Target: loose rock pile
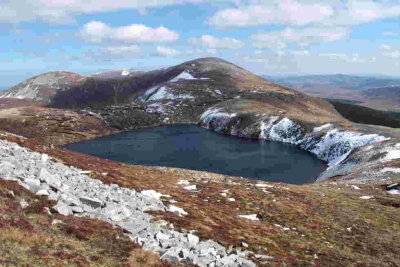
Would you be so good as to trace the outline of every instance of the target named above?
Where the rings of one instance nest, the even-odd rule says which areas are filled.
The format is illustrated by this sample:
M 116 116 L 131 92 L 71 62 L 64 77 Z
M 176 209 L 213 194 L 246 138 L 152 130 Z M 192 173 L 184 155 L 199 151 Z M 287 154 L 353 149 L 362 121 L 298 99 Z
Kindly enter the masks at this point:
M 31 191 L 38 195 L 44 195 L 57 202 L 53 209 L 66 216 L 71 215 L 87 216 L 109 222 L 124 229 L 131 238 L 145 249 L 155 251 L 164 259 L 172 261 L 183 261 L 202 266 L 256 266 L 252 262 L 244 258 L 247 253 L 238 251 L 227 253 L 224 247 L 213 241 L 200 241 L 198 237 L 192 234 L 179 232 L 165 228 L 162 224 L 151 222 L 151 216 L 145 211 L 165 211 L 169 209 L 159 199 L 142 194 L 132 189 L 124 188 L 114 184 L 108 185 L 87 176 L 84 171 L 51 161 L 46 154 L 41 154 L 33 152 L 14 143 L 0 140 L 0 178 L 15 180 Z

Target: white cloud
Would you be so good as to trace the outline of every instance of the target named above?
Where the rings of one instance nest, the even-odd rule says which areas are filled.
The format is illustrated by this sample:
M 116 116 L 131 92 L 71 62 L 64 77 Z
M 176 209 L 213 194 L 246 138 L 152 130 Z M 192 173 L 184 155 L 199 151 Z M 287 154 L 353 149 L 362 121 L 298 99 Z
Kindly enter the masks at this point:
M 208 2 L 208 0 L 145 0 L 118 0 L 116 1 L 104 0 L 30 0 L 8 0 L 4 1 L 1 1 L 0 10 L 0 22 L 7 23 L 16 23 L 24 21 L 30 21 L 39 20 L 48 22 L 67 23 L 74 21 L 74 16 L 82 14 L 89 14 L 114 11 L 126 9 L 135 9 L 142 12 L 147 8 L 176 5 L 190 3 L 195 3 Z
M 386 31 L 381 34 L 384 36 L 391 36 L 395 37 L 400 36 L 400 32 L 396 31 Z
M 155 49 L 157 50 L 157 54 L 161 56 L 177 56 L 182 54 L 182 52 L 175 49 L 169 47 L 159 46 Z
M 242 48 L 245 44 L 241 41 L 237 39 L 233 38 L 219 38 L 209 35 L 202 35 L 201 37 L 197 38 L 193 38 L 189 39 L 189 43 L 190 43 L 195 46 L 207 47 L 213 49 L 238 49 Z
M 182 50 L 178 50 L 170 47 L 162 46 L 158 46 L 156 49 L 156 55 L 159 56 L 169 57 L 170 56 L 215 56 L 218 54 L 218 50 L 214 49 L 204 49 Z
M 114 46 L 106 47 L 101 49 L 106 55 L 124 57 L 129 57 L 136 56 L 142 52 L 142 50 L 140 46 L 136 45 L 133 45 L 129 46 Z
M 391 46 L 386 44 L 382 44 L 379 48 L 382 50 L 389 50 L 393 48 Z
M 336 5 L 336 10 L 335 16 L 325 22 L 328 25 L 355 25 L 372 22 L 383 19 L 392 18 L 400 16 L 400 3 L 397 1 L 384 1 L 380 2 L 371 0 L 352 0 L 345 2 L 345 4 L 340 4 Z
M 259 33 L 255 34 L 249 37 L 254 41 L 254 46 L 258 48 L 264 48 L 274 50 L 280 50 L 286 48 L 290 45 L 292 45 L 304 47 L 314 43 L 319 43 L 330 42 L 340 40 L 346 38 L 349 34 L 349 29 L 341 27 L 331 28 L 325 28 L 311 27 L 309 28 L 287 28 L 281 31 L 274 31 Z
M 81 31 L 81 35 L 86 41 L 93 42 L 114 41 L 135 43 L 136 42 L 171 42 L 175 41 L 179 38 L 179 34 L 164 27 L 152 28 L 148 27 L 144 25 L 137 24 L 133 24 L 128 26 L 113 28 L 102 22 L 98 21 L 93 21 L 84 25 Z
M 225 9 L 219 11 L 211 17 L 208 21 L 211 25 L 218 27 L 244 27 L 264 25 L 304 26 L 309 24 L 331 26 L 346 26 L 362 24 L 384 19 L 398 17 L 400 16 L 400 2 L 396 0 L 374 1 L 376 0 L 328 0 L 324 1 L 310 0 L 242 0 L 238 7 Z
M 400 59 L 400 50 L 395 50 L 393 51 L 387 52 L 383 54 L 384 56 L 395 59 Z
M 291 54 L 297 56 L 309 56 L 310 54 L 311 53 L 307 50 L 293 50 L 295 51 L 290 51 Z
M 361 56 L 357 53 L 348 54 L 344 53 L 319 53 L 318 56 L 322 58 L 326 58 L 332 60 L 338 60 L 347 62 L 352 63 L 350 62 L 356 63 L 360 63 L 367 62 L 373 60 L 372 58 L 368 58 Z
M 393 50 L 393 54 L 386 56 L 382 55 L 382 51 L 377 50 L 362 54 L 358 53 L 340 53 L 336 52 L 326 53 L 319 53 L 308 51 L 300 52 L 303 50 L 293 51 L 265 51 L 256 51 L 251 55 L 243 55 L 237 54 L 236 62 L 240 62 L 246 68 L 256 72 L 264 74 L 273 73 L 285 74 L 316 73 L 380 73 L 388 75 L 398 75 L 398 69 L 396 66 L 400 57 L 400 51 Z
M 241 27 L 276 24 L 301 26 L 320 21 L 332 15 L 334 11 L 332 7 L 328 5 L 320 3 L 315 3 L 309 4 L 294 0 L 273 0 L 271 1 L 265 1 L 265 4 L 252 5 L 236 8 L 221 10 L 209 19 L 209 23 L 218 27 Z

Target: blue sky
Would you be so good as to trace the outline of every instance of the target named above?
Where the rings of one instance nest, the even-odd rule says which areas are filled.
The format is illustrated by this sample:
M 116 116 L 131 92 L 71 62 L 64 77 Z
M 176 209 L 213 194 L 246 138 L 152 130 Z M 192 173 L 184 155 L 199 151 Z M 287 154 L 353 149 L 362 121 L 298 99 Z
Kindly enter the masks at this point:
M 66 70 L 86 74 L 117 68 L 129 68 L 145 70 L 177 64 L 195 58 L 211 56 L 223 58 L 259 74 L 273 75 L 278 74 L 343 73 L 353 74 L 374 73 L 400 77 L 400 0 L 328 0 L 324 1 L 306 0 L 90 0 L 0 0 L 0 87 L 11 86 L 33 75 L 55 70 Z

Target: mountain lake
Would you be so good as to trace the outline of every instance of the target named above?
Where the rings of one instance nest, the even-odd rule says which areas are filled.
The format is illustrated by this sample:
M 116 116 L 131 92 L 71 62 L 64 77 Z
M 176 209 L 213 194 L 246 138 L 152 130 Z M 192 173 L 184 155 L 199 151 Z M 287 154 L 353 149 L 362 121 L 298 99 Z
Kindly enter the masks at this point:
M 136 165 L 161 166 L 183 168 L 263 180 L 273 182 L 282 182 L 295 184 L 313 183 L 318 175 L 327 168 L 326 164 L 307 151 L 302 150 L 293 145 L 263 140 L 245 139 L 221 134 L 193 125 L 170 125 L 161 127 L 150 128 L 120 133 L 92 140 L 66 145 L 67 149 L 115 161 Z

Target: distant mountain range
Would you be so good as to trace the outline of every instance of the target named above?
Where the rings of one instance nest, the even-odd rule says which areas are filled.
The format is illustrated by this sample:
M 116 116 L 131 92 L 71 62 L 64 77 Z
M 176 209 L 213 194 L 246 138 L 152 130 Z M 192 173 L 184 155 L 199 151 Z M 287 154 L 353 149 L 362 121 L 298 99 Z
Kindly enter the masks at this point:
M 357 76 L 349 75 L 338 74 L 334 75 L 318 75 L 296 76 L 282 76 L 278 77 L 274 76 L 263 76 L 266 78 L 276 83 L 289 87 L 298 91 L 325 98 L 340 100 L 347 100 L 369 107 L 382 110 L 393 111 L 400 111 L 400 78 L 380 77 Z

